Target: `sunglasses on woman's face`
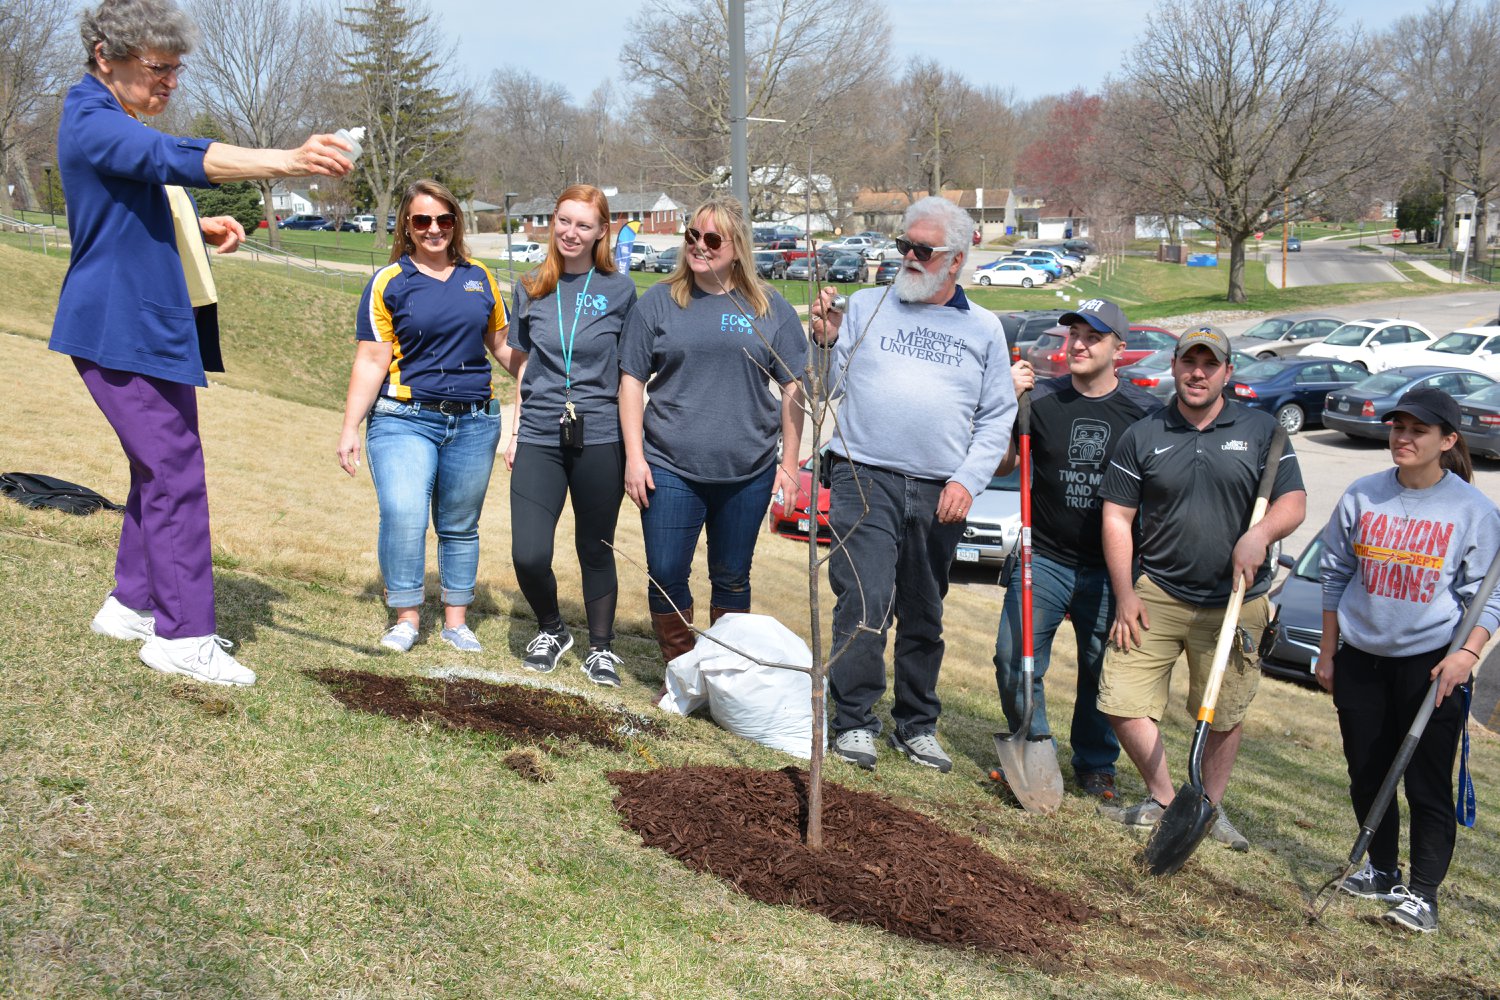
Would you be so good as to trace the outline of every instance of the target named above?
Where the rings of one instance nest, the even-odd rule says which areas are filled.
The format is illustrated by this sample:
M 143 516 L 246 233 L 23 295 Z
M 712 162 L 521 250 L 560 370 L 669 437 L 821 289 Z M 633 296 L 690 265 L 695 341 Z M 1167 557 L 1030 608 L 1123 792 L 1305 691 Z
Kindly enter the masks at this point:
M 413 214 L 409 216 L 412 227 L 417 230 L 424 231 L 430 228 L 435 220 L 440 231 L 445 232 L 451 231 L 456 223 L 456 215 L 452 213 L 444 213 L 436 216 L 425 214 Z
M 691 245 L 697 245 L 700 241 L 711 251 L 717 251 L 723 246 L 725 239 L 721 234 L 713 232 L 706 233 L 688 226 L 685 230 L 686 241 Z
M 909 241 L 903 238 L 895 238 L 894 243 L 895 247 L 903 257 L 909 253 L 919 262 L 925 263 L 929 261 L 935 252 L 947 252 L 950 248 L 946 246 L 930 246 Z

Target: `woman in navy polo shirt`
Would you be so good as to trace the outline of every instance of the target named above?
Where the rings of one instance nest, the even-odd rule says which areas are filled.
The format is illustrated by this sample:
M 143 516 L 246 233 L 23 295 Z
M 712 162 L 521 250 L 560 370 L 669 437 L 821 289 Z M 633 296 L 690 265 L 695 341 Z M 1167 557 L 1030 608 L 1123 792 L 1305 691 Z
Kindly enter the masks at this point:
M 210 140 L 171 136 L 144 125 L 144 119 L 163 113 L 175 92 L 196 33 L 188 17 L 169 0 L 106 0 L 80 17 L 87 75 L 66 94 L 58 137 L 58 167 L 68 201 L 72 252 L 48 346 L 70 357 L 130 461 L 131 481 L 115 568 L 116 586 L 92 621 L 94 632 L 125 640 L 146 640 L 138 655 L 152 669 L 221 684 L 253 684 L 256 675 L 227 652 L 229 643 L 217 634 L 208 505 L 195 387 L 207 385 L 205 371 L 223 371 L 216 316 L 217 298 L 205 243 L 221 254 L 234 251 L 246 234 L 233 217 L 199 218 L 185 188 L 249 179 L 317 175 L 342 176 L 351 169 L 347 144 L 329 135 L 314 135 L 296 150 L 246 149 Z
M 445 622 L 439 638 L 459 651 L 478 652 L 482 647 L 465 620 L 473 599 L 478 565 L 478 524 L 500 435 L 499 404 L 492 399 L 488 351 L 509 368 L 510 351 L 503 345 L 508 316 L 491 273 L 469 255 L 457 201 L 443 184 L 423 179 L 408 187 L 399 206 L 391 262 L 374 276 L 362 295 L 357 320 L 357 345 L 338 450 L 339 465 L 352 477 L 359 463 L 359 423 L 367 419 L 367 445 L 380 513 L 378 553 L 388 607 L 396 608 L 396 620 L 379 642 L 386 648 L 406 653 L 418 637 L 425 571 L 426 528 L 430 514 L 438 539 L 438 562 Z

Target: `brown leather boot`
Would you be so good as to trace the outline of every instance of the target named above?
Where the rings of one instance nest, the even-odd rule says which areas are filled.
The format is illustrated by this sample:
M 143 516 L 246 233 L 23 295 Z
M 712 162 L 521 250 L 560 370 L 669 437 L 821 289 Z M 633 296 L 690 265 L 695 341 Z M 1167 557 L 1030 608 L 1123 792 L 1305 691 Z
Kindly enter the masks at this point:
M 689 624 L 693 621 L 693 608 L 687 608 L 682 610 L 681 617 L 675 612 L 660 614 L 654 612 L 651 614 L 653 629 L 658 642 L 665 664 L 669 664 L 672 660 L 694 648 L 696 641 L 696 636 L 688 625 L 683 622 L 684 617 Z
M 744 611 L 737 609 L 727 609 L 711 605 L 710 612 L 710 624 L 711 626 L 726 615 L 750 613 L 748 610 Z

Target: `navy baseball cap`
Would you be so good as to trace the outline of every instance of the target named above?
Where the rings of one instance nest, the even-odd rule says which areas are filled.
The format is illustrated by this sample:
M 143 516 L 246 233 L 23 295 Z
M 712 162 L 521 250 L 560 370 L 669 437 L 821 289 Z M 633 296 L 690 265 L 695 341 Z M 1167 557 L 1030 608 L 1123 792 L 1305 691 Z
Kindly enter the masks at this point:
M 1099 333 L 1112 333 L 1122 340 L 1126 339 L 1129 328 L 1129 323 L 1120 307 L 1111 301 L 1102 299 L 1091 299 L 1082 302 L 1076 311 L 1064 313 L 1058 320 L 1059 325 L 1066 327 L 1079 322 L 1085 323 Z
M 1381 422 L 1389 421 L 1396 413 L 1406 413 L 1429 425 L 1442 426 L 1449 432 L 1456 432 L 1461 424 L 1461 413 L 1457 402 L 1445 391 L 1434 388 L 1420 388 L 1406 392 L 1394 407 L 1381 415 Z

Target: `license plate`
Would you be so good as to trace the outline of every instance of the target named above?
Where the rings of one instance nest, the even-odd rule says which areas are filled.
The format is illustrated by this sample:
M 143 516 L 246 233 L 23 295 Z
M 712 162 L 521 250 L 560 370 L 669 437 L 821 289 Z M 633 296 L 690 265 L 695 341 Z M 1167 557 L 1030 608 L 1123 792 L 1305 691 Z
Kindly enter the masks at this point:
M 1471 414 L 1465 414 L 1462 420 L 1462 424 L 1466 426 L 1476 426 L 1478 422 L 1477 417 Z
M 961 562 L 978 562 L 980 557 L 980 550 L 974 547 L 960 546 L 956 552 L 956 561 Z
M 1340 411 L 1344 412 L 1348 412 L 1351 408 L 1351 403 L 1347 401 L 1341 401 L 1339 405 Z
M 802 518 L 797 521 L 797 530 L 804 533 L 808 532 L 810 528 L 810 519 Z

